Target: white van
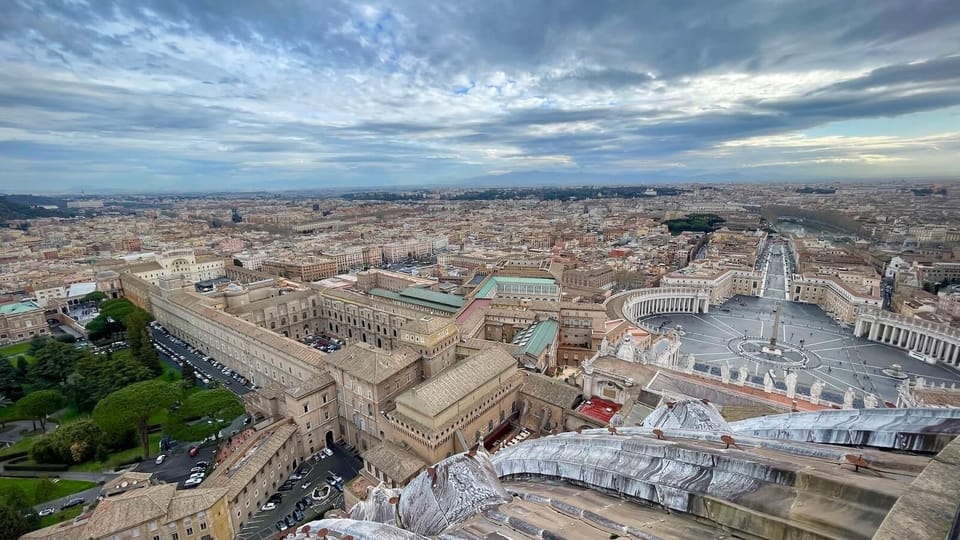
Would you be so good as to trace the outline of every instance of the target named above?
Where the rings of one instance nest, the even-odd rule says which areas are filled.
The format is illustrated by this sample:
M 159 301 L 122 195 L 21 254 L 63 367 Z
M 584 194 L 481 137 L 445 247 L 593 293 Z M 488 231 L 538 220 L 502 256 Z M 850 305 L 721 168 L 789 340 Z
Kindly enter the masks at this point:
M 937 363 L 937 359 L 931 356 L 928 356 L 916 351 L 910 351 L 907 355 L 913 358 L 920 360 L 932 365 Z
M 163 454 L 159 454 L 154 462 L 158 465 L 162 464 L 165 460 L 167 455 Z

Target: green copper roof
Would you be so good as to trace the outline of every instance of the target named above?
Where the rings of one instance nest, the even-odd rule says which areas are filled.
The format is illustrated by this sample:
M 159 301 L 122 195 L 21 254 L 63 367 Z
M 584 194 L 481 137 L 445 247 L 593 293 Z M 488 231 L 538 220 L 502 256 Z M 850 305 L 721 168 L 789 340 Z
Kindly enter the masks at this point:
M 375 288 L 370 291 L 369 294 L 376 296 L 423 307 L 452 314 L 456 312 L 461 308 L 445 304 L 422 299 L 383 289 Z
M 557 335 L 559 325 L 558 321 L 551 319 L 547 319 L 535 323 L 515 335 L 512 343 L 523 347 L 523 353 L 531 355 L 538 358 L 543 352 L 554 340 Z
M 549 285 L 557 285 L 554 279 L 547 278 L 512 277 L 504 276 L 493 276 L 487 280 L 481 288 L 477 292 L 475 298 L 490 298 L 494 296 L 496 287 L 500 284 Z
M 458 309 L 463 306 L 466 302 L 464 298 L 460 296 L 438 292 L 419 287 L 408 287 L 399 293 L 401 297 L 407 297 L 443 305 Z
M 24 313 L 40 309 L 35 303 L 28 301 L 9 304 L 0 305 L 0 315 L 12 315 Z

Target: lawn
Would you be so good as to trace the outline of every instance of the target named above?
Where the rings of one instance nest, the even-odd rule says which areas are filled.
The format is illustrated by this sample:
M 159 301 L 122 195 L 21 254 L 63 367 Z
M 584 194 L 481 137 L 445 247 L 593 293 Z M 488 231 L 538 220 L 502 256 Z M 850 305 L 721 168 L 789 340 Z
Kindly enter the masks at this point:
M 16 356 L 28 352 L 31 344 L 27 342 L 20 343 L 9 345 L 0 349 L 0 355 L 7 356 Z
M 65 521 L 71 520 L 77 516 L 83 511 L 84 507 L 83 505 L 70 508 L 64 511 L 60 511 L 50 515 L 40 518 L 40 528 L 46 527 Z
M 43 496 L 37 495 L 37 489 L 43 480 L 39 478 L 14 478 L 0 477 L 0 490 L 13 486 L 19 487 L 26 495 L 31 505 L 40 504 L 47 501 L 59 498 L 98 486 L 93 482 L 70 480 L 61 480 L 53 479 L 53 485 L 49 492 Z
M 30 346 L 29 341 L 8 346 L 0 349 L 0 356 L 5 357 L 9 360 L 12 365 L 16 365 L 15 362 L 17 357 L 22 357 L 28 365 L 35 363 L 35 359 L 32 355 L 27 354 Z
M 29 451 L 40 438 L 36 436 L 24 438 L 9 447 L 0 449 L 0 457 L 2 457 L 14 453 L 24 451 Z

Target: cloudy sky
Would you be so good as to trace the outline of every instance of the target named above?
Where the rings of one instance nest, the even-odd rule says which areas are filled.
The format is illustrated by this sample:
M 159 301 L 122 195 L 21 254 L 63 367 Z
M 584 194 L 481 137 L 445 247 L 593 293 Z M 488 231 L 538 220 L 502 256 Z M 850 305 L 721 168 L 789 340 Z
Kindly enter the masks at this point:
M 477 182 L 482 177 L 643 181 L 679 179 L 756 180 L 849 179 L 956 176 L 960 141 L 960 0 L 644 1 L 559 0 L 338 2 L 330 0 L 5 1 L 0 16 L 0 192 L 110 188 L 145 190 L 316 188 Z

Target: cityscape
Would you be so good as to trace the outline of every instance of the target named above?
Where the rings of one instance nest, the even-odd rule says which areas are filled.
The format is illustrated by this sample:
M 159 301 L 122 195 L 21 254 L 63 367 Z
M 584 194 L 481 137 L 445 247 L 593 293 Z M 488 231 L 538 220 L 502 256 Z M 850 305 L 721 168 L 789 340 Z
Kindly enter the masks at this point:
M 960 13 L 953 2 L 799 3 L 440 3 L 246 2 L 217 4 L 23 1 L 11 2 L 0 36 L 0 397 L 0 540 L 303 540 L 692 539 L 915 540 L 960 538 L 960 182 L 954 161 L 960 146 Z

